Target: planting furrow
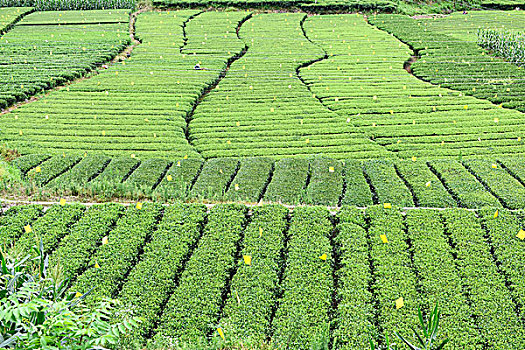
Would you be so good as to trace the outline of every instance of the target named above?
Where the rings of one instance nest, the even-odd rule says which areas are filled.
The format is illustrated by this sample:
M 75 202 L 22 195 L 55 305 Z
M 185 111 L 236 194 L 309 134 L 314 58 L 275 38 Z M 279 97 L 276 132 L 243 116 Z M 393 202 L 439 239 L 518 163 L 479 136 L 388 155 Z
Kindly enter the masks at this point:
M 407 233 L 411 243 L 411 252 L 415 269 L 418 273 L 420 306 L 424 315 L 428 315 L 435 306 L 439 307 L 441 314 L 439 343 L 446 338 L 451 338 L 451 348 L 472 349 L 481 349 L 480 342 L 480 336 L 471 317 L 470 304 L 463 292 L 461 279 L 457 270 L 448 240 L 444 233 L 444 227 L 438 212 L 429 210 L 421 211 L 407 211 L 406 218 Z
M 437 175 L 447 188 L 458 200 L 462 207 L 473 209 L 488 206 L 500 206 L 499 201 L 478 181 L 476 177 L 469 172 L 460 162 L 453 160 L 435 160 L 428 163 L 429 166 Z
M 124 214 L 124 207 L 117 204 L 106 204 L 104 205 L 98 205 L 88 208 L 82 217 L 71 228 L 69 234 L 62 239 L 57 248 L 50 256 L 49 263 L 51 267 L 60 266 L 63 273 L 64 278 L 70 281 L 74 281 L 78 275 L 82 273 L 88 265 L 92 255 L 95 251 L 102 243 L 103 237 L 107 236 L 114 227 L 117 221 Z
M 441 213 L 445 223 L 445 230 L 451 241 L 458 271 L 470 299 L 470 312 L 479 328 L 484 349 L 519 349 L 525 347 L 525 332 L 515 311 L 516 307 L 506 286 L 504 278 L 498 272 L 485 237 L 486 233 L 474 213 L 458 209 L 445 211 Z
M 361 207 L 369 206 L 373 204 L 373 196 L 369 185 L 363 173 L 363 165 L 360 161 L 352 160 L 346 160 L 344 166 L 343 173 L 344 171 L 344 180 L 345 186 L 344 191 L 344 195 L 341 201 L 341 205 L 353 205 Z
M 209 213 L 205 231 L 180 278 L 178 286 L 170 297 L 167 303 L 156 331 L 156 338 L 161 339 L 166 337 L 178 339 L 180 343 L 205 344 L 210 333 L 216 329 L 216 324 L 221 311 L 223 293 L 236 263 L 236 257 L 239 241 L 241 240 L 244 227 L 246 207 L 238 205 L 217 205 Z
M 525 208 L 521 198 L 525 197 L 525 187 L 504 168 L 496 161 L 484 160 L 468 160 L 464 161 L 464 165 L 477 177 L 479 178 L 481 182 L 487 186 L 490 192 L 500 199 L 504 206 L 510 209 L 518 209 Z
M 364 163 L 364 171 L 369 179 L 378 197 L 379 203 L 390 203 L 397 206 L 404 207 L 414 206 L 412 194 L 397 174 L 394 165 L 393 161 L 378 161 L 372 160 Z
M 210 160 L 205 163 L 198 177 L 191 190 L 191 196 L 195 198 L 203 198 L 213 200 L 221 200 L 228 189 L 239 169 L 239 160 L 230 158 L 216 158 Z
M 338 214 L 339 222 L 336 227 L 337 231 L 335 239 L 335 246 L 339 249 L 340 266 L 336 274 L 338 282 L 336 294 L 338 304 L 333 325 L 335 328 L 332 334 L 333 349 L 355 349 L 362 348 L 368 343 L 370 330 L 377 327 L 375 321 L 374 296 L 369 287 L 373 283 L 371 266 L 369 260 L 369 250 L 365 225 L 364 212 L 345 206 Z
M 295 208 L 289 230 L 288 254 L 282 287 L 284 292 L 273 320 L 273 339 L 276 344 L 299 349 L 308 349 L 318 347 L 328 347 L 330 340 L 330 313 L 332 304 L 333 284 L 333 267 L 332 248 L 330 244 L 330 238 L 333 228 L 326 208 L 316 207 Z
M 84 185 L 103 171 L 110 161 L 109 157 L 101 155 L 89 155 L 85 157 L 68 171 L 48 182 L 45 186 L 48 188 L 52 188 L 56 191 L 74 195 L 82 192 Z
M 339 161 L 332 159 L 319 157 L 310 161 L 310 176 L 305 196 L 304 203 L 319 205 L 337 206 L 343 192 L 343 177 L 342 173 L 343 169 L 343 164 Z
M 419 300 L 417 290 L 417 282 L 411 261 L 402 213 L 395 208 L 385 209 L 376 206 L 368 208 L 366 213 L 369 218 L 368 236 L 371 244 L 371 254 L 374 277 L 374 283 L 372 287 L 378 301 L 378 320 L 385 334 L 378 334 L 379 343 L 385 344 L 385 337 L 396 339 L 392 331 L 396 330 L 403 334 L 411 334 L 411 327 L 417 327 L 416 317 Z
M 263 195 L 263 191 L 272 170 L 274 162 L 273 159 L 261 157 L 254 157 L 241 159 L 239 170 L 235 176 L 225 196 L 226 200 L 231 200 L 252 202 L 258 202 L 259 198 Z
M 275 168 L 272 179 L 267 188 L 263 201 L 267 201 L 274 202 L 294 204 L 299 203 L 303 200 L 304 194 L 304 190 L 309 174 L 309 163 L 307 159 L 296 159 L 286 158 L 280 160 L 275 163 Z
M 525 319 L 525 274 L 523 268 L 525 265 L 525 252 L 522 248 L 522 243 L 516 236 L 523 227 L 524 221 L 522 212 L 512 212 L 505 210 L 498 211 L 497 216 L 494 210 L 485 209 L 480 211 L 480 216 L 483 221 L 483 226 L 487 233 L 486 238 L 491 246 L 491 251 L 496 261 L 498 268 L 503 274 L 507 285 L 518 308 L 518 312 L 523 322 Z
M 82 157 L 79 155 L 65 155 L 65 154 L 61 157 L 59 156 L 53 157 L 27 172 L 27 177 L 37 185 L 41 187 L 44 186 L 54 179 L 58 177 L 72 168 L 82 160 Z
M 164 200 L 185 199 L 189 197 L 191 186 L 195 183 L 204 164 L 203 160 L 191 159 L 184 159 L 179 161 L 173 162 L 171 167 L 167 171 L 159 184 L 154 191 L 154 197 L 157 198 L 159 197 Z
M 169 161 L 161 159 L 149 159 L 144 161 L 143 161 L 123 183 L 125 190 L 130 192 L 137 196 L 147 196 L 151 194 L 154 187 L 162 178 L 171 163 Z
M 22 156 L 15 159 L 10 163 L 20 170 L 22 175 L 25 176 L 28 171 L 35 167 L 39 165 L 50 158 L 50 155 L 38 154 L 31 154 Z
M 281 266 L 283 263 L 281 253 L 284 248 L 288 211 L 285 207 L 274 205 L 254 209 L 250 222 L 245 230 L 241 257 L 237 264 L 237 271 L 233 278 L 219 324 L 227 340 L 234 344 L 247 343 L 260 344 L 265 342 L 270 337 L 270 325 L 275 298 L 278 294 L 279 288 Z M 214 336 L 219 339 L 217 331 Z
M 135 206 L 130 206 L 125 213 L 117 222 L 116 226 L 107 236 L 107 244 L 100 245 L 92 257 L 87 268 L 77 279 L 70 289 L 74 292 L 85 293 L 92 290 L 90 301 L 102 297 L 110 298 L 115 297 L 124 281 L 125 277 L 137 262 L 144 245 L 151 234 L 155 229 L 161 215 L 161 206 L 147 203 L 140 210 Z
M 455 207 L 459 206 L 439 180 L 429 169 L 425 162 L 418 161 L 414 162 L 408 161 L 398 161 L 396 164 L 396 169 L 399 176 L 402 177 L 407 187 L 410 187 L 414 197 L 417 198 L 417 206 L 437 208 Z
M 43 216 L 36 220 L 31 226 L 30 230 L 25 229 L 24 233 L 16 240 L 11 252 L 24 255 L 30 254 L 35 256 L 36 253 L 32 251 L 33 246 L 39 246 L 42 240 L 45 255 L 54 251 L 62 239 L 68 235 L 71 231 L 72 226 L 84 215 L 85 206 L 78 204 L 67 205 L 64 206 L 55 205 L 48 209 Z
M 42 215 L 43 211 L 43 207 L 39 205 L 25 205 L 23 206 L 16 206 L 9 209 L 0 217 L 0 251 L 6 252 L 10 250 L 13 245 L 17 242 L 18 238 L 24 234 L 24 227 L 30 225 Z
M 201 235 L 206 215 L 206 207 L 199 205 L 178 204 L 166 208 L 163 217 L 158 226 L 157 230 L 152 233 L 151 241 L 145 247 L 141 260 L 132 269 L 118 297 L 126 305 L 133 306 L 137 312 L 144 320 L 135 332 L 134 337 L 141 342 L 149 335 L 158 321 L 162 310 L 170 295 L 177 285 L 185 263 L 189 258 Z

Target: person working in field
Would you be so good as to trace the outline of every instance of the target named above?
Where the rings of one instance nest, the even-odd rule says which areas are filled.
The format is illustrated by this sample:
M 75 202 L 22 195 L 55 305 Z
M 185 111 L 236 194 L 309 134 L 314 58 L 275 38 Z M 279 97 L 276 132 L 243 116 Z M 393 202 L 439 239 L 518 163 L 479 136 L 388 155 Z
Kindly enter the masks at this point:
M 198 62 L 194 67 L 194 70 L 206 70 L 206 68 L 202 67 L 201 66 Z

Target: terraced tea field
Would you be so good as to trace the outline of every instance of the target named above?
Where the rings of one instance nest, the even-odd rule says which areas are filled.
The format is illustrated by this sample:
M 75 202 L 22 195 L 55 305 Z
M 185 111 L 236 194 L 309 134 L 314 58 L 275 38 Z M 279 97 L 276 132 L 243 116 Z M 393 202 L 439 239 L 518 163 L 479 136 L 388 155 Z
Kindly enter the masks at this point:
M 0 152 L 7 162 L 0 161 L 1 210 L 0 215 L 0 250 L 4 258 L 31 256 L 40 241 L 50 269 L 67 279 L 67 294 L 93 308 L 98 300 L 114 297 L 122 303 L 118 311 L 131 310 L 143 320 L 115 349 L 367 349 L 371 342 L 385 349 L 397 331 L 413 340 L 411 328 L 418 327 L 418 308 L 425 319 L 437 304 L 441 312 L 438 340 L 451 339 L 444 349 L 525 349 L 525 162 L 525 77 L 521 62 L 499 53 L 521 48 L 504 40 L 525 34 L 525 14 L 521 11 L 472 11 L 411 17 L 391 12 L 407 12 L 408 4 L 399 1 L 343 2 L 338 0 L 245 2 L 156 0 L 151 3 L 162 8 L 136 7 L 128 0 L 68 1 L 0 0 L 0 5 L 28 5 L 0 8 Z M 478 36 L 478 30 L 502 33 L 498 54 Z M 355 9 L 381 9 L 389 13 L 343 13 Z M 121 313 L 109 315 L 110 322 L 119 322 Z M 0 284 L 0 312 L 4 301 Z
M 443 87 L 459 88 L 456 84 L 440 82 L 441 86 L 423 82 L 404 70 L 403 64 L 413 53 L 406 45 L 369 24 L 359 15 L 306 16 L 302 14 L 253 14 L 246 12 L 203 12 L 186 10 L 177 12 L 152 12 L 139 15 L 134 35 L 143 41 L 133 51 L 129 59 L 112 65 L 89 79 L 77 82 L 4 115 L 2 139 L 23 153 L 101 152 L 110 155 L 169 158 L 214 158 L 256 156 L 280 157 L 322 154 L 337 159 L 424 158 L 493 155 L 518 155 L 524 152 L 519 102 L 520 80 L 505 82 L 506 89 L 517 94 L 496 93 L 500 106 L 478 87 L 472 95 Z M 3 39 L 45 20 L 52 23 L 61 17 L 50 12 L 29 14 Z M 96 65 L 96 42 L 81 48 Z M 499 66 L 522 73 L 519 68 L 492 57 Z M 92 34 L 107 40 L 109 34 Z M 194 70 L 194 64 L 200 64 L 205 70 Z M 121 21 L 121 13 L 116 12 L 112 16 Z M 491 83 L 490 88 L 501 89 L 497 83 Z M 407 17 L 398 16 L 403 20 L 418 23 Z M 24 89 L 22 97 L 32 94 Z M 107 26 L 111 30 L 113 23 L 93 27 Z M 87 20 L 79 14 L 79 22 Z M 511 25 L 518 20 L 510 17 Z M 413 69 L 419 75 L 419 65 Z M 381 16 L 371 22 L 380 22 Z
M 111 204 L 88 207 L 67 204 L 46 209 L 33 205 L 10 208 L 0 218 L 2 245 L 12 246 L 13 251 L 28 252 L 34 235 L 41 235 L 52 266 L 61 263 L 65 274 L 74 281 L 70 289 L 82 293 L 94 286 L 94 296 L 117 297 L 136 306 L 145 319 L 135 337 L 175 337 L 183 342 L 220 341 L 216 328 L 222 329 L 228 342 L 238 340 L 257 343 L 272 337 L 275 343 L 291 348 L 305 349 L 319 342 L 328 341 L 338 348 L 359 349 L 367 342 L 369 328 L 378 327 L 391 335 L 394 328 L 407 334 L 416 321 L 414 313 L 419 305 L 426 310 L 437 302 L 445 307 L 442 317 L 443 336 L 451 337 L 453 348 L 476 349 L 482 344 L 490 348 L 514 348 L 523 341 L 522 312 L 525 256 L 519 239 L 515 237 L 523 223 L 523 213 L 500 210 L 496 219 L 492 210 L 468 211 L 457 209 L 442 211 L 385 209 L 375 206 L 363 211 L 346 207 L 332 215 L 323 207 L 296 208 L 292 213 L 282 206 L 261 206 L 251 210 L 241 205 L 217 205 L 208 212 L 204 206 L 182 204 L 166 207 L 148 203 L 140 208 Z M 396 301 L 403 297 L 404 307 L 396 310 Z M 383 243 L 379 235 L 386 235 L 388 243 Z M 31 233 L 24 232 L 23 226 L 33 228 Z M 100 243 L 105 236 L 108 244 Z

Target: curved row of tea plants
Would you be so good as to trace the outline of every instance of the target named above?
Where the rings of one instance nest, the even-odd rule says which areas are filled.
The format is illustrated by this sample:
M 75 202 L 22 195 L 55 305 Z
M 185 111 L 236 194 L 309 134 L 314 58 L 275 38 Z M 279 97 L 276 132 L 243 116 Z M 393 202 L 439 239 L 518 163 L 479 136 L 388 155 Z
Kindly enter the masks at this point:
M 0 110 L 18 102 L 23 101 L 34 95 L 59 86 L 67 82 L 81 77 L 113 58 L 129 44 L 128 29 L 129 16 L 125 12 L 98 11 L 97 15 L 104 17 L 104 24 L 90 20 L 82 22 L 82 12 L 73 12 L 67 16 L 76 17 L 81 24 L 61 26 L 57 19 L 60 14 L 52 12 L 38 12 L 27 15 L 10 30 L 0 38 L 0 80 L 3 84 L 0 88 Z M 33 119 L 22 115 L 13 114 L 8 116 L 3 127 L 4 140 L 13 141 L 13 134 L 18 136 L 17 141 L 23 140 L 35 132 Z M 41 110 L 38 117 L 45 122 L 50 122 L 48 112 Z
M 414 72 L 420 77 L 420 65 L 432 66 L 432 73 L 439 81 L 434 85 L 422 81 L 411 75 L 402 67 L 412 54 L 409 48 L 394 37 L 370 25 L 359 15 L 324 15 L 310 17 L 304 22 L 305 33 L 312 41 L 327 52 L 327 59 L 301 69 L 300 74 L 313 93 L 329 108 L 337 113 L 339 122 L 345 125 L 346 130 L 358 130 L 368 138 L 370 144 L 374 144 L 402 159 L 409 159 L 413 157 L 438 158 L 478 155 L 521 154 L 525 149 L 521 136 L 525 133 L 522 124 L 523 114 L 516 111 L 498 107 L 485 100 L 485 96 L 465 96 L 464 88 L 445 83 L 446 75 L 470 75 L 456 63 L 441 67 L 430 65 L 424 50 L 419 53 L 424 56 L 413 65 Z M 419 43 L 419 33 L 429 36 L 434 35 L 428 53 L 435 56 L 436 61 L 444 62 L 445 56 L 457 55 L 459 60 L 464 54 L 449 52 L 455 47 L 460 48 L 463 43 L 459 40 L 444 43 L 442 34 L 432 34 L 417 25 L 418 21 L 399 15 L 378 15 L 368 17 L 369 22 L 381 28 L 388 26 L 397 32 L 407 33 L 399 39 L 417 43 L 416 50 L 429 45 L 423 36 L 423 43 Z M 477 92 L 485 87 L 492 89 L 499 86 L 497 81 L 481 85 L 473 80 Z M 443 48 L 443 54 L 437 54 L 434 45 L 450 45 L 450 49 Z M 484 73 L 487 80 L 498 79 L 498 74 L 490 72 Z M 519 103 L 520 97 L 515 96 L 512 103 Z M 490 67 L 509 66 L 508 62 Z M 471 71 L 480 69 L 472 64 Z M 480 58 L 488 58 L 475 51 Z M 422 76 L 426 80 L 435 81 Z
M 69 86 L 30 104 L 21 107 L 5 116 L 2 138 L 12 147 L 24 153 L 42 149 L 51 154 L 73 151 L 97 151 L 113 155 L 201 158 L 186 138 L 187 126 L 186 118 L 207 89 L 214 85 L 230 59 L 240 53 L 245 45 L 236 37 L 236 30 L 242 20 L 250 14 L 236 12 L 205 12 L 188 10 L 173 12 L 151 12 L 140 14 L 137 19 L 135 36 L 143 42 L 136 46 L 128 59 L 114 64 L 90 78 Z M 90 10 L 57 17 L 63 21 L 81 21 L 100 16 Z M 41 16 L 56 18 L 56 12 L 43 12 Z M 59 27 L 66 32 L 71 31 L 72 24 Z M 193 69 L 197 63 L 206 69 L 199 70 Z M 113 10 L 113 16 L 119 16 L 118 10 Z M 32 15 L 25 18 L 31 21 Z

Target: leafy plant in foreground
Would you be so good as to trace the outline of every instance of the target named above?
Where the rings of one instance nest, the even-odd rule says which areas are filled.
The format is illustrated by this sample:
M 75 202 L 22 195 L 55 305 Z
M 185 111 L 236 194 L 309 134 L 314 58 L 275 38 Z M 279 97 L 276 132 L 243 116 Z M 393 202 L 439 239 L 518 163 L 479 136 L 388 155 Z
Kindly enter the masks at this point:
M 105 347 L 117 343 L 121 336 L 127 333 L 137 326 L 141 319 L 128 315 L 123 315 L 120 323 L 109 324 L 109 320 L 119 302 L 115 300 L 103 300 L 91 308 L 83 307 L 83 301 L 90 293 L 79 296 L 73 293 L 66 293 L 68 282 L 61 277 L 61 272 L 59 266 L 48 270 L 48 256 L 44 254 L 43 242 L 40 241 L 39 247 L 34 247 L 37 257 L 31 260 L 27 257 L 23 259 L 12 259 L 0 253 L 0 349 L 72 349 L 79 350 Z
M 418 342 L 421 347 L 416 346 L 411 344 L 407 339 L 397 332 L 394 332 L 398 338 L 404 342 L 411 350 L 427 350 L 434 349 L 438 350 L 443 349 L 446 344 L 451 340 L 447 338 L 438 345 L 434 347 L 435 342 L 438 335 L 439 327 L 440 313 L 437 304 L 434 309 L 430 314 L 427 323 L 424 319 L 420 308 L 418 308 L 418 316 L 421 327 L 423 334 L 422 338 L 415 329 L 413 329 L 414 335 Z

